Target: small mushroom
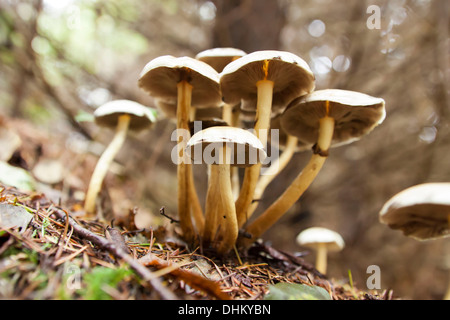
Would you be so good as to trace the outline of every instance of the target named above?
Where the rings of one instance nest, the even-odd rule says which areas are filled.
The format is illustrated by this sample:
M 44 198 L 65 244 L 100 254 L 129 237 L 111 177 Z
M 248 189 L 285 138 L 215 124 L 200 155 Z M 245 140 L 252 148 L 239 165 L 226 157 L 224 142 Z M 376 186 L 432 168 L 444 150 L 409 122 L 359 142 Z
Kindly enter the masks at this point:
M 446 182 L 436 182 L 432 183 L 424 183 L 410 187 L 398 193 L 386 202 L 379 213 L 379 218 L 380 222 L 387 225 L 394 230 L 401 230 L 404 235 L 420 241 L 431 240 L 448 237 L 450 236 L 450 183 Z M 444 300 L 450 300 L 450 279 L 449 281 Z
M 151 109 L 133 101 L 127 100 L 114 100 L 104 104 L 97 108 L 94 112 L 95 121 L 98 125 L 113 128 L 116 130 L 115 134 L 109 145 L 102 154 L 97 163 L 91 178 L 85 200 L 84 208 L 85 212 L 88 216 L 92 216 L 96 211 L 96 200 L 105 176 L 112 162 L 122 146 L 125 140 L 128 130 L 138 131 L 151 126 L 155 119 Z
M 223 71 L 224 67 L 233 61 L 247 54 L 245 51 L 235 48 L 227 47 L 223 48 L 222 47 L 205 50 L 197 54 L 195 58 L 206 63 L 215 69 L 219 73 Z M 226 122 L 233 126 L 237 124 L 233 123 L 233 119 L 232 115 L 233 111 L 238 109 L 239 104 L 231 104 L 225 103 L 222 107 L 223 114 L 222 115 L 222 119 Z
M 323 274 L 326 274 L 327 270 L 327 252 L 336 252 L 340 251 L 345 247 L 345 243 L 342 237 L 336 232 L 325 228 L 319 227 L 313 227 L 304 230 L 297 235 L 296 241 L 299 245 L 313 249 L 316 251 L 316 261 L 315 266 L 318 271 Z
M 245 51 L 236 48 L 228 47 L 219 47 L 205 50 L 198 53 L 195 58 L 206 63 L 212 67 L 218 72 L 221 73 L 224 68 L 227 65 L 231 62 L 247 54 Z
M 271 114 L 277 109 L 283 108 L 296 97 L 311 92 L 315 87 L 314 75 L 305 61 L 296 55 L 285 51 L 264 50 L 250 53 L 228 64 L 220 74 L 220 83 L 224 102 L 232 104 L 243 101 L 255 101 L 256 119 L 254 127 L 255 133 L 265 147 L 266 146 Z M 261 164 L 246 168 L 242 187 L 236 205 L 239 224 L 242 225 L 247 219 L 247 211 L 253 199 L 255 187 L 260 174 Z
M 188 57 L 176 57 L 165 55 L 154 59 L 147 63 L 141 72 L 138 85 L 156 99 L 161 99 L 166 102 L 176 101 L 177 129 L 181 131 L 178 135 L 177 147 L 180 160 L 177 166 L 178 194 L 178 212 L 182 231 L 187 241 L 193 241 L 196 233 L 201 234 L 204 222 L 203 214 L 200 209 L 198 197 L 193 183 L 191 166 L 184 152 L 186 144 L 190 137 L 189 124 L 193 107 L 197 108 L 208 107 L 222 104 L 219 82 L 219 75 L 212 67 L 201 61 Z M 191 218 L 191 208 L 193 208 L 193 214 Z
M 203 235 L 206 242 L 210 242 L 216 240 L 218 253 L 224 254 L 231 250 L 235 244 L 238 234 L 238 227 L 235 207 L 231 184 L 230 171 L 230 166 L 250 166 L 263 161 L 266 155 L 263 146 L 257 137 L 249 131 L 240 128 L 220 126 L 222 127 L 211 127 L 198 132 L 192 136 L 188 143 L 186 151 L 196 163 L 201 161 L 211 165 L 211 171 L 206 199 L 205 212 L 205 226 Z M 215 240 L 218 227 L 220 225 L 219 238 Z
M 314 145 L 311 159 L 285 191 L 256 219 L 245 230 L 252 236 L 244 241 L 247 246 L 274 224 L 301 196 L 311 184 L 321 169 L 328 155 L 329 147 L 341 145 L 357 140 L 368 133 L 383 121 L 385 117 L 385 104 L 383 99 L 352 91 L 333 89 L 319 90 L 292 101 L 283 113 L 281 121 L 281 125 L 287 133 L 298 138 L 302 143 Z

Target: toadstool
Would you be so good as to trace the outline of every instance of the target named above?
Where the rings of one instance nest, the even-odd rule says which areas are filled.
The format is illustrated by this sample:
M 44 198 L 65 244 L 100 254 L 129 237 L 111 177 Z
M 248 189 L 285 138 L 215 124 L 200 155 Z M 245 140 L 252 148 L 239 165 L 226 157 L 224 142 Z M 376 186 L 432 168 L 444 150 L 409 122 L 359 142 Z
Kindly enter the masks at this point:
M 379 216 L 380 222 L 387 225 L 393 229 L 401 230 L 404 234 L 417 240 L 426 240 L 446 237 L 450 236 L 450 183 L 444 182 L 437 182 L 433 183 L 426 183 L 413 186 L 401 191 L 386 202 L 380 211 Z
M 255 133 L 265 147 L 266 145 L 272 109 L 284 108 L 294 98 L 311 92 L 315 87 L 314 75 L 305 61 L 296 55 L 285 51 L 265 50 L 250 53 L 228 64 L 220 74 L 220 81 L 224 103 L 238 103 L 242 101 L 255 101 L 256 119 L 254 127 Z M 236 201 L 236 206 L 239 224 L 242 225 L 247 219 L 247 210 L 253 199 L 254 191 L 260 172 L 261 164 L 246 168 L 240 195 Z
M 345 243 L 343 239 L 337 232 L 330 230 L 326 228 L 318 227 L 313 227 L 306 229 L 299 233 L 295 241 L 301 246 L 302 246 L 314 249 L 316 252 L 316 261 L 315 266 L 318 271 L 323 274 L 326 274 L 327 270 L 327 252 L 336 252 L 340 251 L 345 247 Z
M 150 108 L 144 106 L 136 102 L 128 100 L 113 100 L 102 105 L 94 111 L 95 122 L 100 126 L 111 127 L 115 128 L 115 134 L 108 146 L 103 152 L 97 163 L 92 175 L 86 195 L 85 199 L 84 208 L 85 212 L 88 216 L 92 216 L 96 211 L 96 200 L 105 176 L 112 162 L 122 146 L 125 140 L 128 130 L 138 131 L 148 127 L 155 121 L 155 117 Z
M 264 160 L 266 156 L 263 146 L 257 137 L 249 131 L 240 128 L 221 126 L 219 127 L 211 127 L 198 132 L 192 136 L 188 143 L 186 151 L 194 161 L 194 163 L 205 162 L 211 165 L 211 171 L 206 199 L 205 212 L 205 219 L 204 238 L 206 242 L 211 242 L 215 239 L 217 230 L 220 225 L 219 234 L 221 238 L 217 244 L 217 249 L 218 253 L 223 254 L 227 253 L 235 244 L 238 234 L 238 228 L 235 205 L 232 191 L 230 173 L 230 166 L 251 166 Z
M 305 167 L 277 200 L 245 229 L 252 236 L 244 241 L 247 246 L 274 224 L 301 196 L 311 184 L 322 167 L 328 155 L 329 147 L 337 146 L 357 140 L 371 131 L 385 119 L 385 103 L 383 99 L 370 96 L 362 93 L 336 89 L 328 89 L 320 90 L 296 99 L 291 102 L 282 115 L 281 124 L 284 130 L 289 134 L 296 137 L 303 143 L 314 145 L 312 157 Z
M 387 225 L 394 230 L 401 230 L 405 235 L 420 241 L 430 240 L 442 238 L 450 236 L 450 183 L 446 182 L 432 182 L 416 185 L 408 188 L 396 194 L 385 203 L 379 213 L 379 218 L 380 222 Z M 443 300 L 450 300 L 450 281 L 449 283 Z
M 201 234 L 204 223 L 204 219 L 192 179 L 192 168 L 184 152 L 186 144 L 190 137 L 189 128 L 189 122 L 192 108 L 208 107 L 222 104 L 221 98 L 218 73 L 208 64 L 189 57 L 176 57 L 165 55 L 156 58 L 147 63 L 141 72 L 138 85 L 156 99 L 161 99 L 166 102 L 176 101 L 177 109 L 177 144 L 179 160 L 177 164 L 178 202 L 178 212 L 182 231 L 186 241 L 193 241 L 196 233 Z M 190 211 L 192 206 L 193 210 L 192 218 Z

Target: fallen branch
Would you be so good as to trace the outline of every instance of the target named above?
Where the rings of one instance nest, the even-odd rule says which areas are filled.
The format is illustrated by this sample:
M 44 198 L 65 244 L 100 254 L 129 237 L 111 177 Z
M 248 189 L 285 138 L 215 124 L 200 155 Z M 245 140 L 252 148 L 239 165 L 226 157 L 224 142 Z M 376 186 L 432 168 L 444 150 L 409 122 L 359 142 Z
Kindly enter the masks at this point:
M 80 225 L 62 209 L 54 208 L 54 215 L 65 222 L 68 216 L 69 224 L 72 227 L 75 234 L 84 239 L 107 251 L 115 257 L 115 258 L 120 259 L 129 264 L 129 265 L 144 281 L 148 281 L 153 288 L 158 292 L 163 299 L 170 300 L 178 300 L 174 293 L 167 289 L 162 283 L 159 278 L 154 276 L 153 273 L 135 259 L 122 248 L 112 241 L 107 240 L 106 238 L 98 235 L 86 229 Z

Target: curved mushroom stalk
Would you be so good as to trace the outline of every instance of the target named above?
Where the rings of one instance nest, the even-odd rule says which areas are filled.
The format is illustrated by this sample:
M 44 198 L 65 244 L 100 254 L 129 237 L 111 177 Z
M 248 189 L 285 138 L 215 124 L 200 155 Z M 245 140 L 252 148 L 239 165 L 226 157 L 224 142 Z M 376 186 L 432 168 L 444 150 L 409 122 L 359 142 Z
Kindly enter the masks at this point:
M 255 134 L 260 140 L 264 146 L 267 144 L 267 140 L 268 130 L 270 126 L 270 122 L 272 99 L 274 82 L 266 79 L 257 82 L 257 103 L 256 120 L 254 128 Z M 260 175 L 261 163 L 259 163 L 247 168 L 246 167 L 242 187 L 238 198 L 236 201 L 236 209 L 238 222 L 241 227 L 248 219 L 248 210 L 254 198 L 255 189 Z
M 252 237 L 242 239 L 241 244 L 245 247 L 249 246 L 283 216 L 295 203 L 307 189 L 314 180 L 321 169 L 327 157 L 329 148 L 332 140 L 334 127 L 334 119 L 325 115 L 320 121 L 319 135 L 316 149 L 307 165 L 305 167 L 280 197 L 246 228 L 246 232 Z
M 113 160 L 124 143 L 127 133 L 131 118 L 127 113 L 119 117 L 115 135 L 112 140 L 99 159 L 97 163 L 91 178 L 85 200 L 84 207 L 85 213 L 89 216 L 93 216 L 96 211 L 96 200 L 101 188 L 105 176 Z
M 384 120 L 385 116 L 384 100 L 356 92 L 334 89 L 319 90 L 293 100 L 282 114 L 281 124 L 285 132 L 296 136 L 302 143 L 314 144 L 312 157 L 308 163 L 282 195 L 255 220 L 247 227 L 246 231 L 251 234 L 251 238 L 242 240 L 243 245 L 248 246 L 277 221 L 302 195 L 314 180 L 321 169 L 328 155 L 328 151 L 331 146 L 339 146 L 357 140 L 372 130 Z
M 298 141 L 296 137 L 292 136 L 288 136 L 287 140 L 286 147 L 283 151 L 279 157 L 259 179 L 257 183 L 255 188 L 254 199 L 260 199 L 263 195 L 266 188 L 280 172 L 284 169 L 291 159 L 295 151 Z M 256 209 L 258 205 L 257 201 L 253 202 L 248 210 L 247 219 L 251 219 L 250 218 Z M 244 219 L 241 223 L 245 223 Z M 239 227 L 243 227 L 240 224 Z

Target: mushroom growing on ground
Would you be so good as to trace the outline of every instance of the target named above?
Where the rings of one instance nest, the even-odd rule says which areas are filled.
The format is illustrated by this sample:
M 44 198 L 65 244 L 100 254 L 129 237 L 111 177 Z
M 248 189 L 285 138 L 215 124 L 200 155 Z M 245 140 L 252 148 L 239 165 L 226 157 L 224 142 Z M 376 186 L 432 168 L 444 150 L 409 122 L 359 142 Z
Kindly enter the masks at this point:
M 191 242 L 195 239 L 196 235 L 201 234 L 204 222 L 204 218 L 192 178 L 192 169 L 184 150 L 190 137 L 189 123 L 193 107 L 197 108 L 208 107 L 222 104 L 219 82 L 219 75 L 212 67 L 201 61 L 188 57 L 175 57 L 168 55 L 153 59 L 143 68 L 138 82 L 139 86 L 156 99 L 161 99 L 167 103 L 177 104 L 177 135 L 178 161 L 177 166 L 178 200 L 178 214 L 183 235 L 186 241 Z M 191 207 L 193 213 L 191 217 Z
M 296 137 L 303 143 L 314 145 L 311 159 L 295 179 L 277 200 L 246 228 L 247 233 L 252 237 L 243 240 L 243 245 L 247 247 L 284 215 L 287 211 L 301 196 L 311 184 L 322 167 L 328 155 L 329 147 L 337 146 L 357 140 L 371 131 L 385 119 L 385 104 L 383 99 L 352 91 L 333 89 L 327 90 L 320 90 L 296 99 L 287 107 L 282 116 L 281 125 L 287 133 Z
M 450 183 L 446 182 L 435 182 L 433 183 L 424 183 L 410 187 L 402 191 L 395 195 L 385 203 L 379 213 L 379 218 L 380 222 L 387 225 L 394 230 L 401 230 L 404 235 L 408 236 L 420 241 L 442 238 L 450 236 Z M 450 279 L 444 299 L 450 301 Z
M 342 237 L 336 232 L 325 228 L 319 227 L 313 227 L 304 230 L 297 235 L 296 242 L 301 246 L 302 246 L 314 249 L 316 252 L 316 261 L 315 266 L 318 271 L 323 274 L 326 274 L 327 270 L 327 252 L 336 252 L 340 251 L 345 247 L 345 243 Z
M 238 103 L 242 101 L 255 101 L 256 119 L 254 127 L 255 133 L 265 147 L 272 113 L 282 109 L 294 98 L 312 91 L 315 85 L 314 76 L 306 62 L 294 54 L 282 51 L 266 50 L 250 53 L 228 64 L 220 74 L 220 81 L 224 103 Z M 247 219 L 247 210 L 253 199 L 255 186 L 260 174 L 261 164 L 246 168 L 240 195 L 236 201 L 236 207 L 239 225 L 243 225 Z
M 206 199 L 205 214 L 205 226 L 203 236 L 206 243 L 215 243 L 218 254 L 224 254 L 231 250 L 235 244 L 238 234 L 238 228 L 235 205 L 232 191 L 230 173 L 230 166 L 250 166 L 264 160 L 266 155 L 263 146 L 257 137 L 249 131 L 239 128 L 220 126 L 222 127 L 211 127 L 198 132 L 192 136 L 188 143 L 186 151 L 194 161 L 194 163 L 205 162 L 211 165 L 211 171 Z
M 112 162 L 122 146 L 125 140 L 128 130 L 138 131 L 150 127 L 155 120 L 155 117 L 150 108 L 144 106 L 136 102 L 128 100 L 115 100 L 106 103 L 97 108 L 94 112 L 95 121 L 98 125 L 113 128 L 116 130 L 114 137 L 99 159 L 92 175 L 86 195 L 85 199 L 84 208 L 85 212 L 88 216 L 92 216 L 96 211 L 96 200 L 105 176 Z

